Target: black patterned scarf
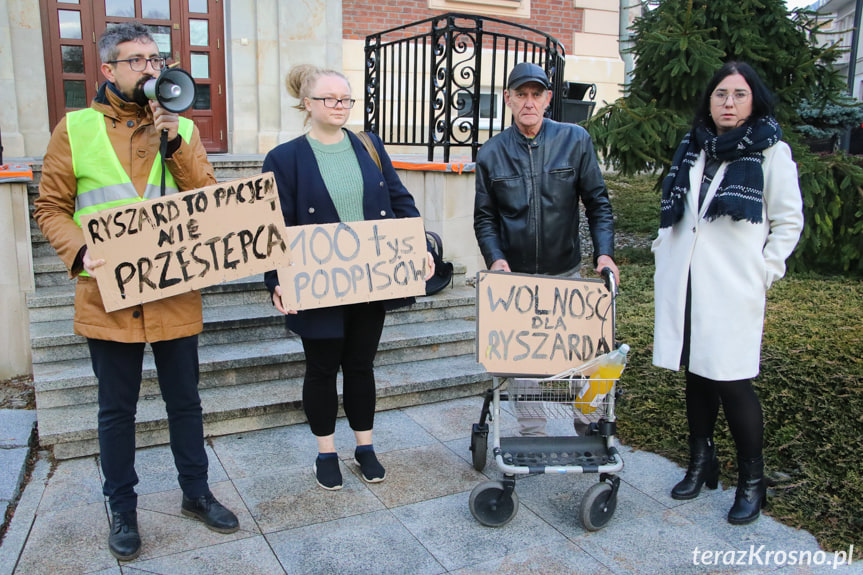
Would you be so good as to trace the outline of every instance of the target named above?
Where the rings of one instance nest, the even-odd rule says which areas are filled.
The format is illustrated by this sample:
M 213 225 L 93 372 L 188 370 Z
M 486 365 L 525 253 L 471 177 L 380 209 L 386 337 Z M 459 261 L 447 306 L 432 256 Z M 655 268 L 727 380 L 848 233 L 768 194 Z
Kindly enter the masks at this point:
M 726 215 L 736 221 L 743 220 L 755 223 L 762 222 L 764 176 L 762 167 L 763 151 L 781 140 L 782 132 L 775 118 L 767 116 L 750 125 L 738 127 L 718 137 L 711 129 L 702 126 L 695 129 L 695 136 L 690 132 L 684 137 L 673 158 L 672 165 L 662 184 L 661 215 L 660 228 L 669 227 L 681 219 L 684 211 L 686 195 L 689 191 L 689 172 L 703 149 L 711 159 L 730 162 L 719 186 L 705 214 L 707 221 Z

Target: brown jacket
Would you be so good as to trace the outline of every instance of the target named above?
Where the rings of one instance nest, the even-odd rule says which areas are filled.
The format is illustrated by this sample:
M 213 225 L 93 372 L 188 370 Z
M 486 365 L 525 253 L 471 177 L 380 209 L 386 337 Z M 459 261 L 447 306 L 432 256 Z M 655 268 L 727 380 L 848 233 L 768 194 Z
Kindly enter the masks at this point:
M 80 277 L 80 261 L 76 269 L 76 259 L 85 244 L 83 232 L 73 219 L 77 189 L 65 117 L 55 127 L 44 158 L 38 198 L 35 202 L 34 218 L 45 236 L 66 266 L 71 278 L 78 276 L 75 300 L 74 331 L 83 337 L 129 343 L 171 340 L 200 333 L 203 326 L 200 292 L 194 291 L 106 314 L 96 280 L 88 277 Z M 104 115 L 110 140 L 119 160 L 140 195 L 143 195 L 151 168 L 159 148 L 160 136 L 154 127 L 150 109 L 124 101 L 103 84 L 91 106 Z M 196 126 L 190 142 L 183 141 L 166 163 L 181 192 L 217 183 Z

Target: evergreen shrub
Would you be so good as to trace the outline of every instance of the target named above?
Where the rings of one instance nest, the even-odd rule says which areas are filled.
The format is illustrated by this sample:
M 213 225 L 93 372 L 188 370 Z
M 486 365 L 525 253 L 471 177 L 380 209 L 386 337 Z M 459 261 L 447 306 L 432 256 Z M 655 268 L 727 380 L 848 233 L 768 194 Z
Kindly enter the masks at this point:
M 644 13 L 632 26 L 636 63 L 631 82 L 625 86 L 625 96 L 597 110 L 587 126 L 608 167 L 627 175 L 643 172 L 660 172 L 656 190 L 678 144 L 690 126 L 698 99 L 713 74 L 725 61 L 742 60 L 753 66 L 777 97 L 777 118 L 798 164 L 806 225 L 796 252 L 789 261 L 789 270 L 863 272 L 863 174 L 859 160 L 844 153 L 821 155 L 812 152 L 795 129 L 808 123 L 802 115 L 813 101 L 819 106 L 840 102 L 846 89 L 844 80 L 832 66 L 841 54 L 836 45 L 820 46 L 814 39 L 823 24 L 815 21 L 814 13 L 803 10 L 788 13 L 783 0 L 664 0 Z

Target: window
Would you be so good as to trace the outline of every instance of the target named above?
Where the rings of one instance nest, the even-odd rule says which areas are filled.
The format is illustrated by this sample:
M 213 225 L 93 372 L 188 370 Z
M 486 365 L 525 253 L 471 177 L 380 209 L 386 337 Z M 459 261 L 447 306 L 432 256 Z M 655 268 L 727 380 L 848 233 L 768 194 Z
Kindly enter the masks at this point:
M 195 121 L 205 148 L 210 152 L 228 152 L 225 74 L 223 0 L 104 0 L 83 2 L 74 0 L 39 0 L 43 19 L 42 37 L 45 62 L 49 123 L 52 129 L 68 111 L 88 107 L 105 79 L 100 70 L 101 61 L 97 52 L 97 40 L 105 29 L 131 18 L 141 18 L 153 36 L 161 56 L 191 72 L 196 82 L 196 98 L 193 108 L 183 114 Z
M 481 93 L 479 104 L 479 117 L 478 128 L 482 129 L 487 128 L 492 124 L 499 126 L 502 114 L 501 99 L 501 93 Z M 461 94 L 457 96 L 457 109 L 459 118 L 472 118 L 473 114 L 472 98 L 467 94 Z
M 461 12 L 495 16 L 526 18 L 530 17 L 531 0 L 428 0 L 428 8 L 450 12 Z

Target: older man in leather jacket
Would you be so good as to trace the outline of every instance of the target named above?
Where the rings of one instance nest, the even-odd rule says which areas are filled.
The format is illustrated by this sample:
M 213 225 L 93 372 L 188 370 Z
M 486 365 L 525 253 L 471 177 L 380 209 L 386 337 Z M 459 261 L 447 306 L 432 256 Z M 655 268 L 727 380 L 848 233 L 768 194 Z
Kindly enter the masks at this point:
M 481 147 L 477 157 L 474 229 L 482 253 L 489 270 L 549 275 L 572 278 L 579 277 L 581 262 L 579 231 L 579 200 L 584 204 L 594 247 L 593 262 L 598 273 L 608 266 L 619 282 L 619 272 L 613 259 L 614 233 L 612 209 L 590 137 L 579 125 L 559 123 L 543 117 L 552 97 L 548 78 L 543 70 L 535 64 L 525 62 L 516 65 L 510 73 L 503 100 L 513 113 L 514 125 L 492 138 Z M 545 418 L 517 412 L 521 436 L 545 435 Z M 576 418 L 574 422 L 577 433 L 586 433 L 586 423 Z
M 579 199 L 584 205 L 594 246 L 593 263 L 598 273 L 606 266 L 619 278 L 619 273 L 613 258 L 614 234 L 612 209 L 590 136 L 579 125 L 558 123 L 543 116 L 552 98 L 549 81 L 544 71 L 535 64 L 525 62 L 516 65 L 510 74 L 503 100 L 513 113 L 514 124 L 482 145 L 477 158 L 474 230 L 489 270 L 497 270 L 568 277 L 577 277 L 581 262 L 579 232 Z

